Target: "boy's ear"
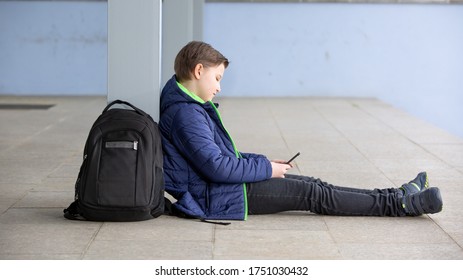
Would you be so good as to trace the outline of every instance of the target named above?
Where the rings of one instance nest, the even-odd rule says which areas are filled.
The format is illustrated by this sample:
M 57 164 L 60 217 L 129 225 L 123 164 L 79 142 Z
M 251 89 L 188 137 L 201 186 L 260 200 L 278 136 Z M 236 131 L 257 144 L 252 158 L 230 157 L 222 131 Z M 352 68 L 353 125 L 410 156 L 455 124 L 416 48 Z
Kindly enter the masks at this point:
M 203 71 L 204 67 L 201 63 L 198 63 L 195 67 L 194 69 L 193 76 L 195 79 L 199 80 Z

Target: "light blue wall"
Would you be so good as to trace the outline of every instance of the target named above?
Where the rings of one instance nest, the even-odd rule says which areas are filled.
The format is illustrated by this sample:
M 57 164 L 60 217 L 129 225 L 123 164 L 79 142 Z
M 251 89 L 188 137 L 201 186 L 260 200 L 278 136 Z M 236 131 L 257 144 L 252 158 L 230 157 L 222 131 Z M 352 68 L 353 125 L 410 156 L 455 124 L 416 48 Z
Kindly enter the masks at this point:
M 210 3 L 205 6 L 204 38 L 232 61 L 222 83 L 222 95 L 227 96 L 335 96 L 376 97 L 391 103 L 463 137 L 463 47 L 463 5 L 350 4 L 318 4 L 296 3 L 283 4 L 241 3 Z
M 98 1 L 0 1 L 0 94 L 26 95 L 31 94 L 60 95 L 91 95 L 95 94 L 106 95 L 107 88 L 107 3 Z
M 207 2 L 204 11 L 204 39 L 223 52 L 232 62 L 222 83 L 222 95 L 229 96 L 343 96 L 377 97 L 463 137 L 463 37 L 463 5 L 354 4 L 264 3 L 215 3 Z M 33 95 L 105 95 L 107 91 L 107 3 L 103 1 L 0 1 L 0 94 Z

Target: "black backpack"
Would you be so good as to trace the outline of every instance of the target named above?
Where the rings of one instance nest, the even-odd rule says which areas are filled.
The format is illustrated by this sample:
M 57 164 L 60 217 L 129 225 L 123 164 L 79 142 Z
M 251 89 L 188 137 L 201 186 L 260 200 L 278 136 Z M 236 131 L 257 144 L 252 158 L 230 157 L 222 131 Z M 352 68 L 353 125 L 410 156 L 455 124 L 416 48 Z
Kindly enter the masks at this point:
M 75 186 L 75 200 L 64 212 L 64 216 L 69 219 L 76 220 L 109 221 L 140 221 L 157 217 L 164 213 L 165 202 L 164 197 L 163 159 L 161 139 L 157 123 L 146 113 L 125 101 L 117 100 L 107 105 L 90 130 L 83 153 L 83 162 Z M 130 109 L 116 108 L 110 109 L 114 104 L 123 104 L 132 108 Z

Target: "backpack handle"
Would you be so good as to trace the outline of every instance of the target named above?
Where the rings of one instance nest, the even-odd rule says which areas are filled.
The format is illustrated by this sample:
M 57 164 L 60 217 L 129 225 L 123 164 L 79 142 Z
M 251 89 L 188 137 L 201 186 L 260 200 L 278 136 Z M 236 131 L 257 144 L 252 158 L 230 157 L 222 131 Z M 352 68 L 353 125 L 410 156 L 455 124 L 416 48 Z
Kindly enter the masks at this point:
M 117 99 L 119 100 L 115 100 L 110 103 L 104 108 L 103 113 L 104 113 L 110 109 L 113 105 L 119 104 L 123 104 L 128 106 L 132 108 L 133 110 L 141 115 L 146 117 L 150 115 L 148 114 L 142 110 L 137 107 L 126 101 L 121 100 Z

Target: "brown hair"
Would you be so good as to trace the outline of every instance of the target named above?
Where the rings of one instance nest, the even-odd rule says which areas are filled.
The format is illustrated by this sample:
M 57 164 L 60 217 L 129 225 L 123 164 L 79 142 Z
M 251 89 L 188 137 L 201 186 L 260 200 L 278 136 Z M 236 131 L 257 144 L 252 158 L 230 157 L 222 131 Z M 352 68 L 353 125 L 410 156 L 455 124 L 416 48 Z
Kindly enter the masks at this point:
M 175 58 L 174 68 L 177 79 L 180 82 L 192 79 L 191 78 L 191 75 L 195 68 L 197 64 L 203 64 L 204 67 L 218 66 L 223 63 L 226 69 L 228 67 L 229 63 L 228 59 L 210 45 L 206 43 L 198 41 L 192 41 L 182 48 Z

